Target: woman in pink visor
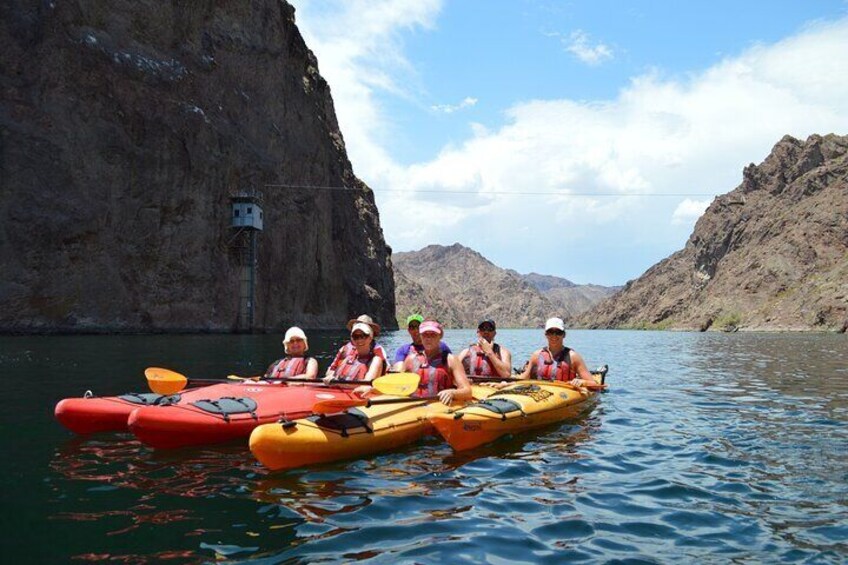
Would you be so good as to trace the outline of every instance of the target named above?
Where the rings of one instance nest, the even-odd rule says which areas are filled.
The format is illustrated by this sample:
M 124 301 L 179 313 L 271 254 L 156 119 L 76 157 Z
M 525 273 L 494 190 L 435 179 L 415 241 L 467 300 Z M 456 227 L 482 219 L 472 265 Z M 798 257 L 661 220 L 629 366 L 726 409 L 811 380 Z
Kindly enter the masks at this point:
M 443 335 L 443 329 L 438 322 L 431 320 L 426 320 L 419 325 L 419 330 L 423 345 L 423 351 L 411 349 L 403 364 L 404 371 L 416 373 L 421 377 L 416 395 L 421 397 L 437 395 L 440 401 L 445 405 L 449 405 L 455 400 L 467 400 L 472 398 L 472 389 L 462 364 L 457 357 L 440 349 L 440 341 Z

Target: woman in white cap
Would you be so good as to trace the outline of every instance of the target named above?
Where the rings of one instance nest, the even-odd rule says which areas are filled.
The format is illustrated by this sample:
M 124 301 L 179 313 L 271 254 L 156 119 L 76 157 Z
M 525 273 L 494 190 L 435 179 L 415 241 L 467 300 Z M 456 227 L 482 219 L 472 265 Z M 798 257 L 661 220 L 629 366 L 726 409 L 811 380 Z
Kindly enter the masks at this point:
M 339 353 L 327 371 L 324 382 L 328 384 L 335 381 L 370 381 L 385 373 L 385 352 L 381 355 L 377 353 L 374 340 L 374 324 L 354 320 L 354 323 L 350 325 L 350 334 L 351 340 Z
M 545 336 L 549 345 L 532 353 L 529 361 L 519 379 L 532 379 L 553 380 L 569 382 L 579 386 L 586 382 L 595 382 L 583 359 L 576 351 L 564 346 L 564 340 L 566 333 L 563 320 L 556 317 L 548 319 L 545 324 Z
M 305 333 L 298 327 L 291 327 L 286 332 L 282 343 L 286 354 L 284 358 L 278 360 L 271 364 L 265 374 L 265 378 L 270 380 L 284 378 L 289 379 L 293 378 L 312 379 L 317 378 L 318 370 L 318 363 L 314 358 L 304 356 L 308 349 L 308 343 Z
M 348 331 L 352 331 L 354 324 L 361 323 L 368 325 L 371 329 L 373 338 L 372 345 L 375 354 L 382 358 L 384 366 L 387 370 L 388 366 L 386 350 L 380 344 L 376 342 L 376 338 L 379 334 L 381 329 L 379 324 L 375 323 L 370 316 L 363 314 L 356 318 L 348 321 L 347 326 Z M 329 376 L 347 357 L 349 357 L 355 348 L 355 344 L 351 340 L 340 348 L 325 375 Z

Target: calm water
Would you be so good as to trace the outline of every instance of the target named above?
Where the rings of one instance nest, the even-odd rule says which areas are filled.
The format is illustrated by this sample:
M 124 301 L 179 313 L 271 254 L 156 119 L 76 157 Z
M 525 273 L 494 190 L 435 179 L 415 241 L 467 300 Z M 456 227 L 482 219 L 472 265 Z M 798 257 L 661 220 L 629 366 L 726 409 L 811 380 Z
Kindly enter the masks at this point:
M 844 563 L 848 556 L 848 339 L 842 335 L 718 334 L 571 330 L 565 342 L 581 352 L 591 368 L 608 362 L 611 391 L 587 418 L 533 434 L 518 436 L 460 455 L 434 438 L 385 455 L 304 470 L 270 474 L 256 464 L 243 444 L 163 453 L 150 451 L 125 434 L 76 439 L 52 420 L 52 409 L 59 399 L 92 390 L 102 395 L 144 390 L 143 368 L 153 365 L 169 367 L 191 376 L 221 377 L 229 373 L 256 374 L 281 353 L 278 336 L 0 337 L 0 369 L 7 392 L 0 399 L 5 460 L 2 505 L 3 558 L 6 563 L 102 561 L 136 563 L 250 562 L 487 563 L 588 561 Z M 540 330 L 503 330 L 497 338 L 514 351 L 516 366 L 543 342 Z M 343 336 L 311 333 L 310 344 L 322 362 Z M 456 349 L 471 340 L 472 331 L 452 331 L 445 338 Z M 407 337 L 403 331 L 380 338 L 391 351 Z

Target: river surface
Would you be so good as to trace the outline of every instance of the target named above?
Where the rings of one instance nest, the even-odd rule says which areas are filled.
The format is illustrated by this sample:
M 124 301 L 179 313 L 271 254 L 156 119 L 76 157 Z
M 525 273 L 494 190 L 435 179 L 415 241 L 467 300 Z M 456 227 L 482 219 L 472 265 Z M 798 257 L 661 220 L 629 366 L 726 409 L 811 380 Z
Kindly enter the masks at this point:
M 91 390 L 100 396 L 145 390 L 144 367 L 162 365 L 190 376 L 211 378 L 259 373 L 281 354 L 280 336 L 102 336 L 0 337 L 0 369 L 6 393 L 0 397 L 3 453 L 2 520 L 3 561 L 7 563 L 159 563 L 397 563 L 730 562 L 845 563 L 848 559 L 848 335 L 690 333 L 574 330 L 565 341 L 583 355 L 591 369 L 607 362 L 611 389 L 587 417 L 538 432 L 515 436 L 468 452 L 456 453 L 436 438 L 370 458 L 270 474 L 252 459 L 245 442 L 211 448 L 154 453 L 124 433 L 76 438 L 52 419 L 56 401 Z M 512 349 L 516 366 L 544 342 L 541 330 L 501 330 L 497 340 Z M 310 332 L 311 351 L 324 367 L 345 335 Z M 456 351 L 473 338 L 473 331 L 447 331 L 446 340 Z M 404 330 L 379 337 L 390 352 L 408 338 Z

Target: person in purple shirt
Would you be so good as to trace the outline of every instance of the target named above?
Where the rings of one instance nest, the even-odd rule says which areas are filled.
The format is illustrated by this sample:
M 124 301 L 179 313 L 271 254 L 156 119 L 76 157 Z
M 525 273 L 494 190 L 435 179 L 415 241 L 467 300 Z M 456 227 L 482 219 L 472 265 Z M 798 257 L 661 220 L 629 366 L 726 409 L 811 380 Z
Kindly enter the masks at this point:
M 419 331 L 419 327 L 424 318 L 420 313 L 413 313 L 407 319 L 407 328 L 411 338 L 412 342 L 399 347 L 395 353 L 392 362 L 391 371 L 396 372 L 402 372 L 404 361 L 414 347 L 418 351 L 423 350 L 423 343 Z M 452 353 L 448 345 L 440 340 L 440 348 L 443 352 Z

